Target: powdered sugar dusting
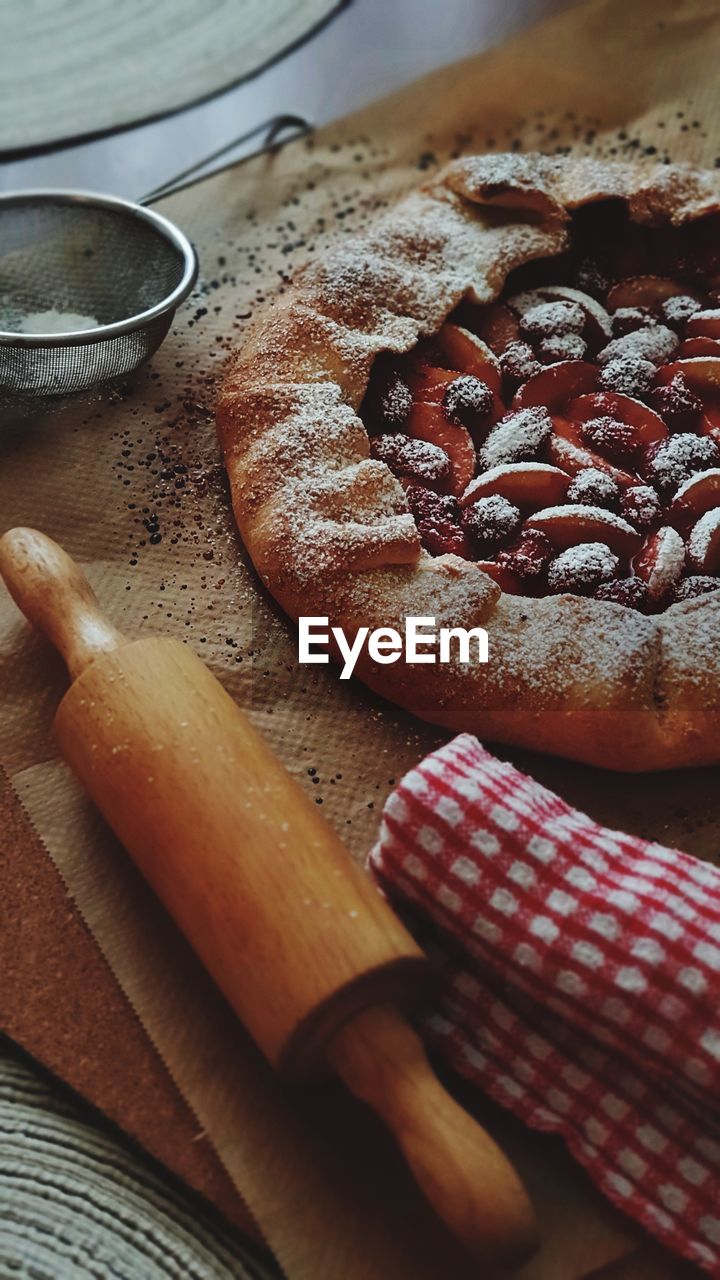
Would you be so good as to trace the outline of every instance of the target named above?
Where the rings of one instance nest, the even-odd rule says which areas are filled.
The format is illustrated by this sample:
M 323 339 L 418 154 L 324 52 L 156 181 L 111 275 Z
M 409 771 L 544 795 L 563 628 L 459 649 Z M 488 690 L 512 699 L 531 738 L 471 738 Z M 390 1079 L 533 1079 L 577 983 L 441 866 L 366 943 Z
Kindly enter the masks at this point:
M 634 397 L 644 393 L 651 386 L 655 373 L 655 367 L 652 362 L 639 355 L 627 354 L 623 356 L 615 357 L 607 361 L 599 376 L 599 385 L 604 389 Z
M 720 647 L 716 641 L 720 630 L 720 593 L 713 593 L 678 604 L 667 610 L 658 617 L 658 630 L 661 643 L 656 680 L 656 695 L 659 705 L 671 713 L 680 704 L 685 715 L 695 710 L 716 715 L 720 712 L 718 693 L 720 686 Z
M 675 529 L 669 526 L 658 530 L 652 541 L 654 558 L 651 570 L 647 577 L 648 590 L 652 598 L 659 599 L 663 598 L 680 578 L 684 567 L 686 550 L 684 541 Z
M 425 610 L 462 625 L 492 615 L 492 663 L 457 680 L 452 669 L 439 675 L 430 700 L 449 725 L 468 712 L 468 679 L 477 682 L 483 707 L 518 705 L 528 693 L 534 706 L 654 707 L 658 619 L 582 597 L 531 599 L 505 596 L 476 565 L 445 555 L 434 560 L 418 549 L 417 531 L 401 490 L 383 463 L 364 460 L 352 409 L 360 404 L 374 357 L 381 351 L 408 351 L 421 336 L 434 333 L 463 295 L 484 303 L 496 297 L 510 269 L 532 258 L 557 254 L 565 247 L 566 206 L 603 195 L 625 197 L 638 221 L 680 220 L 717 202 L 717 184 L 702 175 L 669 167 L 623 164 L 513 155 L 462 161 L 375 223 L 368 237 L 345 240 L 338 255 L 308 269 L 275 310 L 271 323 L 263 316 L 240 359 L 221 424 L 236 504 L 253 553 L 273 591 L 313 608 L 316 600 L 331 600 L 335 614 L 387 625 L 395 610 L 404 615 Z M 480 466 L 538 466 L 531 459 L 550 434 L 546 410 L 522 410 L 536 436 L 531 444 L 509 414 L 480 445 Z M 325 401 L 325 421 L 318 407 L 258 409 L 248 429 L 231 407 L 239 388 L 307 390 L 308 383 L 338 391 L 342 406 Z M 666 359 L 678 340 L 669 328 L 656 324 L 651 348 L 630 346 L 630 355 L 656 362 Z M 588 505 L 592 519 L 638 535 L 612 512 Z M 566 448 L 569 468 L 589 456 L 559 437 L 553 443 Z M 676 606 L 670 613 L 705 608 L 713 597 Z M 281 475 L 281 438 L 287 426 L 286 473 Z M 325 431 L 342 413 L 342 426 L 329 443 Z M 484 217 L 484 203 L 503 206 L 504 214 Z M 283 589 L 288 580 L 302 585 L 302 595 Z M 570 507 L 574 519 L 585 504 Z M 251 503 L 243 518 L 244 495 Z
M 65 333 L 87 331 L 100 327 L 102 323 L 95 316 L 70 312 L 61 312 L 57 310 L 51 309 L 32 313 L 24 316 L 18 331 L 29 335 L 60 334 Z
M 720 459 L 720 451 L 714 441 L 708 437 L 703 438 L 690 433 L 682 433 L 671 437 L 658 448 L 648 466 L 649 475 L 656 483 L 663 494 L 672 495 L 680 485 L 699 471 L 710 467 Z
M 502 705 L 509 695 L 520 708 L 528 697 L 534 710 L 567 707 L 569 698 L 575 706 L 605 708 L 613 706 L 624 711 L 653 705 L 653 686 L 657 647 L 657 621 L 631 610 L 609 605 L 577 595 L 531 599 L 503 594 L 493 612 L 491 636 L 491 661 L 482 671 L 483 698 L 486 706 Z
M 720 323 L 720 309 L 716 308 L 700 309 L 695 311 L 688 325 L 688 333 L 691 334 L 697 329 L 702 329 L 707 321 L 711 321 L 716 323 Z
M 699 483 L 714 480 L 718 481 L 718 487 L 720 491 L 720 467 L 709 468 L 690 477 L 679 487 L 674 498 L 678 502 L 685 498 L 687 494 L 693 491 Z
M 560 521 L 580 527 L 582 523 L 592 522 L 610 529 L 632 536 L 635 532 L 631 525 L 620 516 L 602 507 L 580 504 L 558 505 L 544 508 L 533 514 L 529 519 L 529 523 L 542 528 L 547 522 Z
M 604 508 L 612 508 L 619 500 L 619 487 L 610 475 L 596 468 L 589 468 L 579 471 L 569 485 L 567 491 L 567 499 L 573 503 L 600 506 Z
M 542 338 L 538 344 L 538 353 L 543 363 L 547 364 L 570 360 L 581 360 L 586 354 L 586 343 L 580 335 L 572 333 L 549 336 Z
M 603 582 L 608 581 L 614 576 L 619 564 L 618 558 L 605 543 L 580 543 L 561 552 L 549 566 L 548 579 L 551 590 L 571 592 L 586 588 L 593 588 Z
M 462 496 L 463 503 L 471 499 L 473 494 L 480 488 L 500 480 L 523 474 L 538 476 L 545 475 L 555 477 L 561 474 L 561 469 L 550 464 L 534 461 L 523 461 L 514 463 L 497 465 L 483 471 L 470 482 Z
M 443 399 L 443 407 L 452 421 L 471 426 L 488 415 L 493 407 L 493 394 L 488 385 L 476 376 L 465 374 L 459 376 L 448 386 Z
M 705 570 L 707 559 L 712 547 L 720 541 L 720 508 L 715 508 L 702 516 L 695 525 L 688 539 L 688 553 L 691 561 L 698 569 Z
M 378 563 L 413 562 L 419 553 L 418 530 L 407 508 L 402 488 L 382 463 L 368 461 L 334 475 L 290 481 L 285 487 L 273 521 L 271 539 L 265 549 L 273 558 L 284 555 L 289 544 L 293 549 L 296 576 L 308 587 L 316 576 L 352 568 L 363 569 Z
M 533 295 L 519 295 L 509 304 L 515 306 L 521 313 L 520 327 L 522 331 L 531 335 L 543 337 L 573 334 L 580 335 L 585 325 L 585 314 L 581 306 L 576 302 L 557 300 L 558 301 L 534 302 L 527 306 L 523 306 L 523 300 Z
M 385 421 L 390 425 L 395 427 L 403 425 L 407 421 L 412 405 L 412 396 L 409 388 L 398 376 L 389 381 L 384 390 L 382 402 L 382 408 Z
M 614 339 L 598 353 L 597 360 L 602 365 L 625 356 L 632 356 L 646 360 L 656 365 L 664 363 L 672 356 L 678 345 L 678 335 L 672 330 L 660 324 L 635 330 L 621 337 Z
M 681 326 L 685 324 L 692 315 L 698 313 L 702 310 L 701 305 L 696 299 L 688 295 L 679 294 L 669 297 L 662 303 L 662 312 L 665 319 L 671 324 Z
M 510 411 L 491 431 L 478 453 L 479 464 L 485 469 L 505 463 L 512 463 L 532 459 L 552 431 L 552 424 L 548 411 L 543 407 L 531 407 L 516 411 Z
M 449 479 L 451 472 L 450 460 L 446 452 L 440 447 L 432 443 L 408 437 L 400 433 L 388 435 L 375 436 L 371 442 L 371 456 L 387 464 L 396 474 L 399 472 L 430 484 L 441 482 Z

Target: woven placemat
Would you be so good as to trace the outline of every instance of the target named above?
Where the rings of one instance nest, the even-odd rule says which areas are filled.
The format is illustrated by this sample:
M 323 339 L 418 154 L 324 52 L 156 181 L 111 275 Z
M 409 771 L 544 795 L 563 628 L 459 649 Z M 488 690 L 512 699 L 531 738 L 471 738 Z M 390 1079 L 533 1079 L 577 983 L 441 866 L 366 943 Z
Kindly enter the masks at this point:
M 117 129 L 172 112 L 208 97 L 251 76 L 301 42 L 342 6 L 343 0 L 220 0 L 201 5 L 195 0 L 125 0 L 121 6 L 113 0 L 36 0 L 31 4 L 0 4 L 0 102 L 12 108 L 0 111 L 0 153 L 27 150 Z
M 269 1271 L 253 1252 L 128 1148 L 96 1124 L 83 1108 L 61 1089 L 16 1055 L 9 1047 L 0 1045 L 0 1275 L 23 1280 L 76 1280 L 85 1276 L 98 1280 L 254 1280 L 270 1280 L 279 1273 Z

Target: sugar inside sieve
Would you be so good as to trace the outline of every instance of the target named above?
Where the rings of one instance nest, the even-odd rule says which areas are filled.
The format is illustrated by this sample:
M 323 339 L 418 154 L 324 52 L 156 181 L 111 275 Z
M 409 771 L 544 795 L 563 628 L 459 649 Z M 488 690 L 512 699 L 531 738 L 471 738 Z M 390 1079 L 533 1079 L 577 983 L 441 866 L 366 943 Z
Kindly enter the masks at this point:
M 115 197 L 75 191 L 30 190 L 0 195 L 0 394 L 11 397 L 42 397 L 79 392 L 133 372 L 156 351 L 169 329 L 178 305 L 189 295 L 197 277 L 197 257 L 191 242 L 168 220 L 151 209 Z

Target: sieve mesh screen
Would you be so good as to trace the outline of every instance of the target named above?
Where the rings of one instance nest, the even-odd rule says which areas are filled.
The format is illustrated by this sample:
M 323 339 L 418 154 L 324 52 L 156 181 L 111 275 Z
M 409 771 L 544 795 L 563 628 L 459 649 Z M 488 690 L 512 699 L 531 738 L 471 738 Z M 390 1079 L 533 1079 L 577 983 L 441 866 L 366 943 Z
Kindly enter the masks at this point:
M 163 221 L 127 203 L 38 193 L 0 200 L 0 351 L 0 388 L 7 394 L 65 394 L 89 388 L 105 380 L 127 374 L 152 355 L 168 331 L 175 308 L 194 284 L 193 249 L 178 235 L 178 242 L 164 229 Z M 126 322 L 123 332 L 103 338 L 97 329 L 89 329 L 69 340 L 46 340 L 37 333 L 37 318 L 46 312 L 95 318 L 99 326 Z M 168 302 L 162 314 L 143 320 L 140 314 Z M 185 278 L 187 287 L 173 297 Z

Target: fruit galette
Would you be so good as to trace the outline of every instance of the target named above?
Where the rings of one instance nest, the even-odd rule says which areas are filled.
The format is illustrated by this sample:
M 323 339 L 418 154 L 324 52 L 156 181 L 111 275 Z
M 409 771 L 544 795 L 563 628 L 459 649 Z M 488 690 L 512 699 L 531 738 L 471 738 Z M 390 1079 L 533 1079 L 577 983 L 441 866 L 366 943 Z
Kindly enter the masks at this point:
M 485 627 L 489 637 L 488 664 L 383 664 L 363 655 L 356 670 L 369 685 L 415 713 L 443 725 L 620 769 L 661 768 L 720 760 L 720 178 L 689 168 L 514 155 L 463 159 L 298 275 L 277 303 L 260 315 L 225 384 L 217 416 L 237 520 L 259 574 L 289 614 L 326 616 L 350 638 L 360 626 L 404 628 L 406 616 L 432 617 L 438 627 Z

